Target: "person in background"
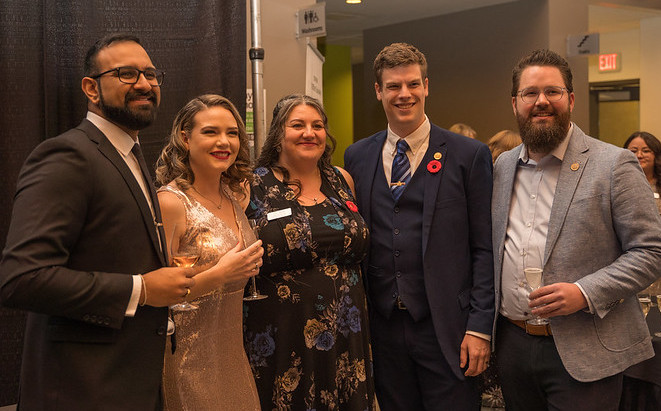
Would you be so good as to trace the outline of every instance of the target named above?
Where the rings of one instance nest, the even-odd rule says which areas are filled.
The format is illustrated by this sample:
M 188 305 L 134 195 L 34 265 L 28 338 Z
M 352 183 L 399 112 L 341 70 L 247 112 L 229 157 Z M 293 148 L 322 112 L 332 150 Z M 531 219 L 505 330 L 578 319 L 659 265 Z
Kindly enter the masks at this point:
M 653 191 L 655 200 L 660 213 L 661 213 L 661 143 L 655 136 L 650 133 L 642 131 L 636 131 L 624 143 L 623 147 L 631 151 L 635 154 L 646 177 Z
M 476 376 L 483 372 L 489 363 L 491 334 L 494 316 L 493 264 L 491 242 L 490 204 L 492 185 L 492 164 L 490 152 L 485 144 L 447 131 L 432 124 L 425 114 L 425 99 L 428 93 L 427 63 L 424 55 L 414 45 L 394 43 L 381 50 L 374 62 L 376 98 L 382 103 L 388 122 L 387 129 L 353 144 L 345 151 L 345 165 L 355 182 L 359 208 L 370 230 L 370 249 L 365 263 L 377 397 L 382 410 L 478 410 L 480 405 Z
M 519 60 L 513 69 L 511 99 L 523 144 L 499 156 L 494 165 L 494 185 L 492 210 L 496 301 L 499 316 L 495 333 L 496 364 L 508 410 L 617 410 L 622 388 L 622 372 L 630 366 L 653 356 L 649 332 L 635 294 L 656 280 L 661 262 L 661 218 L 653 202 L 648 185 L 633 153 L 586 136 L 570 119 L 574 104 L 572 74 L 567 60 L 550 50 L 537 50 Z M 524 268 L 542 268 L 541 287 L 532 292 L 524 274 Z M 550 320 L 550 324 L 532 324 L 525 321 L 536 316 Z
M 261 222 L 259 234 L 266 250 L 263 265 L 257 278 L 257 288 L 269 298 L 245 303 L 245 344 L 258 389 L 263 410 L 301 409 L 374 410 L 374 400 L 366 300 L 360 263 L 364 259 L 369 243 L 367 228 L 358 211 L 353 193 L 353 182 L 347 172 L 330 164 L 335 141 L 329 133 L 326 114 L 318 101 L 306 95 L 290 95 L 280 100 L 274 109 L 273 120 L 255 170 L 248 216 Z
M 0 268 L 0 298 L 4 306 L 28 310 L 18 406 L 22 410 L 87 410 L 98 409 L 138 411 L 159 409 L 164 350 L 168 325 L 168 306 L 181 301 L 194 282 L 192 269 L 167 267 L 167 253 L 158 202 L 139 144 L 138 133 L 154 121 L 160 102 L 163 72 L 156 68 L 137 37 L 127 34 L 112 34 L 97 41 L 87 52 L 81 87 L 87 98 L 88 115 L 78 127 L 43 142 L 30 154 L 19 175 L 11 223 Z
M 164 409 L 168 411 L 191 410 L 260 410 L 259 402 L 252 374 L 243 346 L 242 307 L 243 290 L 248 278 L 257 274 L 263 252 L 260 241 L 256 241 L 243 211 L 249 202 L 249 182 L 252 178 L 247 137 L 242 119 L 234 105 L 224 97 L 212 93 L 195 97 L 181 109 L 175 118 L 170 135 L 157 163 L 156 176 L 161 187 L 158 192 L 167 242 L 175 251 L 180 247 L 199 256 L 195 266 L 203 270 L 195 276 L 195 284 L 185 298 L 199 308 L 190 311 L 173 310 L 177 344 L 173 354 L 166 350 L 164 374 Z
M 492 154 L 493 161 L 495 162 L 498 156 L 504 152 L 508 151 L 516 147 L 522 143 L 521 138 L 518 132 L 510 130 L 503 130 L 498 132 L 491 137 L 487 143 L 488 146 Z
M 473 139 L 477 139 L 477 134 L 475 130 L 471 127 L 463 123 L 454 123 L 448 130 L 448 131 L 468 137 Z

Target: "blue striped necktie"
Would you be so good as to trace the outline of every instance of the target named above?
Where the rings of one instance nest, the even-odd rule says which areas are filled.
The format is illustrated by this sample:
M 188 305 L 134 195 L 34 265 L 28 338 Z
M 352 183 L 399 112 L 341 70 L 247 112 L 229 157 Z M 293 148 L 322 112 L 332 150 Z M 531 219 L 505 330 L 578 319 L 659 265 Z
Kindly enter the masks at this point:
M 405 152 L 410 148 L 408 144 L 404 139 L 400 139 L 397 143 L 397 152 L 393 160 L 391 176 L 391 191 L 396 203 L 411 178 L 410 162 Z

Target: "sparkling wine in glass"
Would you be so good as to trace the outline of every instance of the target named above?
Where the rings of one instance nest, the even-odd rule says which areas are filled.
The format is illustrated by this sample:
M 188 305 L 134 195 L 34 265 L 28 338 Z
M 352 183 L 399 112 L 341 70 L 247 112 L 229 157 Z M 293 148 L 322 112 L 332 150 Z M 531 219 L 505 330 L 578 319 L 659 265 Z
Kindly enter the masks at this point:
M 244 301 L 253 301 L 265 299 L 269 297 L 260 293 L 257 288 L 256 281 L 256 276 L 252 276 L 250 281 L 251 281 L 251 293 L 243 298 Z M 260 228 L 258 220 L 254 219 L 249 219 L 248 221 L 251 228 L 255 236 L 255 240 L 259 239 L 259 228 Z
M 646 295 L 638 295 L 638 300 L 642 310 L 645 317 L 646 318 L 650 310 L 652 303 L 650 296 Z
M 542 279 L 543 271 L 541 268 L 525 268 L 524 273 L 525 277 L 531 291 L 531 292 L 541 287 L 542 283 Z M 534 325 L 544 325 L 550 322 L 546 319 L 541 318 L 537 316 L 534 318 L 526 321 L 528 323 Z
M 186 229 L 185 225 L 179 225 L 175 224 L 170 246 L 170 253 L 172 260 L 172 266 L 188 268 L 195 266 L 200 257 L 202 244 L 199 239 L 189 233 L 186 233 Z M 194 304 L 184 301 L 184 302 L 172 305 L 170 308 L 175 311 L 191 311 L 199 308 Z

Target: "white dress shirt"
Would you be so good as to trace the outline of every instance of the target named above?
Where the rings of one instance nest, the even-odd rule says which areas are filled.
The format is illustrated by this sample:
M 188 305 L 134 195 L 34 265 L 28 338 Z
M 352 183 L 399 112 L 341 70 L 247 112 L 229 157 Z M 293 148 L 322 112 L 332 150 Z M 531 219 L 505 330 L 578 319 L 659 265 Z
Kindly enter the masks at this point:
M 142 176 L 139 163 L 131 151 L 135 143 L 139 143 L 113 123 L 98 115 L 88 110 L 86 118 L 96 126 L 106 137 L 115 148 L 128 166 L 142 190 L 152 212 L 152 218 L 154 218 L 153 204 L 152 204 L 148 189 Z M 138 305 L 142 289 L 142 281 L 137 274 L 133 276 L 133 287 L 130 299 L 125 314 L 129 318 L 134 316 Z

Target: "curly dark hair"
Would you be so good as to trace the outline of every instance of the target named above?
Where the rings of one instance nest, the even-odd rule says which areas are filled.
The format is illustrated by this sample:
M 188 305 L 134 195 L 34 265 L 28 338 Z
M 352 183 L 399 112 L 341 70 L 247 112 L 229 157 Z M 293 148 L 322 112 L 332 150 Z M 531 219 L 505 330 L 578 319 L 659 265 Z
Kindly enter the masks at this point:
M 290 174 L 288 170 L 279 164 L 280 153 L 285 133 L 285 124 L 292 110 L 301 104 L 313 107 L 321 116 L 326 134 L 326 146 L 324 152 L 318 162 L 319 168 L 323 170 L 331 167 L 331 158 L 336 146 L 336 139 L 328 132 L 328 121 L 327 116 L 320 102 L 314 98 L 303 94 L 291 94 L 280 99 L 276 104 L 273 111 L 273 118 L 263 147 L 257 163 L 257 167 L 264 167 L 279 171 L 283 176 L 283 182 L 288 185 L 294 185 L 300 192 L 300 182 L 296 181 L 289 181 Z
M 162 186 L 174 181 L 183 190 L 187 190 L 196 180 L 189 161 L 189 152 L 184 142 L 183 134 L 190 134 L 193 128 L 196 114 L 212 107 L 222 107 L 231 112 L 237 123 L 239 134 L 240 147 L 235 161 L 221 176 L 221 182 L 225 182 L 232 191 L 245 197 L 243 182 L 252 182 L 252 176 L 247 136 L 244 123 L 236 108 L 227 98 L 214 94 L 205 94 L 194 98 L 190 101 L 178 112 L 173 123 L 172 129 L 157 162 L 156 173 L 156 182 Z
M 652 134 L 648 132 L 642 131 L 635 131 L 625 142 L 622 148 L 628 148 L 628 147 L 632 140 L 638 137 L 642 138 L 645 142 L 647 146 L 651 149 L 654 154 L 654 164 L 653 175 L 656 180 L 656 189 L 658 193 L 661 193 L 661 142 Z

